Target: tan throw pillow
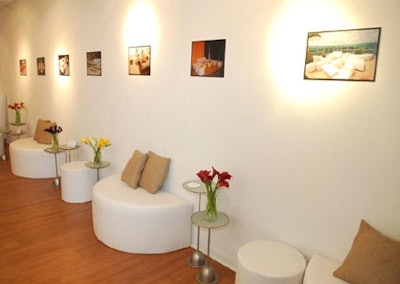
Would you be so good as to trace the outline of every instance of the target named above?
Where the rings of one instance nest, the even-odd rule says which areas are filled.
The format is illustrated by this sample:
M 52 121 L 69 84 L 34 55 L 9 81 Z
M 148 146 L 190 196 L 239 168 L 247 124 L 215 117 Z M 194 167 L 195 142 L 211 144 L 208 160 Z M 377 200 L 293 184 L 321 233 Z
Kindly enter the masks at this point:
M 349 252 L 341 266 L 333 273 L 335 277 L 342 279 L 353 284 L 400 284 L 400 242 L 391 239 L 383 235 L 368 224 L 368 223 L 362 219 L 359 230 L 353 242 L 353 244 Z
M 135 150 L 132 156 L 126 165 L 121 175 L 121 180 L 125 182 L 130 186 L 135 189 L 137 188 L 141 175 L 147 160 L 148 156 L 147 154 L 144 154 L 137 150 Z
M 149 157 L 144 168 L 139 184 L 139 186 L 145 189 L 151 193 L 156 193 L 160 189 L 164 182 L 168 174 L 169 168 L 170 159 L 159 156 L 149 150 L 148 155 Z
M 38 119 L 34 135 L 34 141 L 35 139 L 38 143 L 47 144 L 51 144 L 52 142 L 52 138 L 50 133 L 45 131 L 45 129 L 46 129 L 54 125 L 55 125 L 55 123 L 50 121 L 51 120 L 46 120 Z

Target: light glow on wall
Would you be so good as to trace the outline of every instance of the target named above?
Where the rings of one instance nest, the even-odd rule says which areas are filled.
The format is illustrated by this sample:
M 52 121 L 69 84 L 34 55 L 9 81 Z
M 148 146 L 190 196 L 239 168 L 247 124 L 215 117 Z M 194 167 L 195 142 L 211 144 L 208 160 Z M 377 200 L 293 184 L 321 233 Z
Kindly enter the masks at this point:
M 155 9 L 149 1 L 143 1 L 139 0 L 134 2 L 127 14 L 123 35 L 124 37 L 124 44 L 126 47 L 143 46 L 151 45 L 152 59 L 154 59 L 156 55 L 157 48 L 159 37 L 159 27 L 158 18 Z
M 310 105 L 315 104 L 328 103 L 345 92 L 346 82 L 321 81 L 305 80 L 303 78 L 306 51 L 307 37 L 307 32 L 330 30 L 346 29 L 356 27 L 352 21 L 353 16 L 346 13 L 350 9 L 343 7 L 335 1 L 306 1 L 293 0 L 286 2 L 276 14 L 276 17 L 268 32 L 266 43 L 267 54 L 274 54 L 274 56 L 266 56 L 267 70 L 272 70 L 270 75 L 276 91 L 280 94 L 287 100 L 296 104 L 303 104 Z M 325 12 L 314 12 L 316 11 L 327 11 Z M 292 28 L 295 24 L 296 28 Z M 299 33 L 300 30 L 304 31 Z

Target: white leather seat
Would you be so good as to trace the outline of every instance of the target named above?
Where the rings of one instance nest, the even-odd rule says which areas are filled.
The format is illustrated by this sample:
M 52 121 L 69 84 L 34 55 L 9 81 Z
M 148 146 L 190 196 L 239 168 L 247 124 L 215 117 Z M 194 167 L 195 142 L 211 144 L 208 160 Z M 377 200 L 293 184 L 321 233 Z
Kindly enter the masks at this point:
M 134 189 L 128 186 L 125 182 L 121 181 L 121 175 L 117 174 L 105 178 L 95 184 L 92 195 L 93 225 L 96 237 L 107 246 L 122 251 L 133 253 L 163 253 L 189 247 L 191 242 L 191 225 L 192 203 L 174 194 L 161 190 L 154 194 L 152 194 L 141 188 Z

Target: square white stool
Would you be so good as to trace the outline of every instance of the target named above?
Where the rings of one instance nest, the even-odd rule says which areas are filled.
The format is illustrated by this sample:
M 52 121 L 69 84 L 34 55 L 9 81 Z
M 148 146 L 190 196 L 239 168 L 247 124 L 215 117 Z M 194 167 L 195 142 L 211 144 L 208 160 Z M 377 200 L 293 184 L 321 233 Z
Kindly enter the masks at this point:
M 96 171 L 85 166 L 86 161 L 75 161 L 73 162 L 66 163 L 61 166 L 61 199 L 66 202 L 73 203 L 81 203 L 93 200 L 92 199 L 92 194 L 93 186 L 97 183 Z
M 264 240 L 257 240 L 244 245 L 238 250 L 237 257 L 238 265 L 236 275 L 235 284 L 301 284 L 303 279 L 304 272 L 306 268 L 306 261 L 303 255 L 295 249 L 289 246 L 279 242 Z

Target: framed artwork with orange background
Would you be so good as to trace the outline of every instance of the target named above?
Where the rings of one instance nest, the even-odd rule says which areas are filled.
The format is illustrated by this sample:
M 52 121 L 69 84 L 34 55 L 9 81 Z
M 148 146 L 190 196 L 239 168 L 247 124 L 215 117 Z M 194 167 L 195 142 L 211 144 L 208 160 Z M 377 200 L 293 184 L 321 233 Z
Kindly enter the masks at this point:
M 216 40 L 196 41 L 192 42 L 191 69 L 191 76 L 214 77 L 224 77 L 225 58 L 225 54 L 226 40 L 221 38 L 220 40 Z

